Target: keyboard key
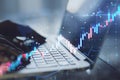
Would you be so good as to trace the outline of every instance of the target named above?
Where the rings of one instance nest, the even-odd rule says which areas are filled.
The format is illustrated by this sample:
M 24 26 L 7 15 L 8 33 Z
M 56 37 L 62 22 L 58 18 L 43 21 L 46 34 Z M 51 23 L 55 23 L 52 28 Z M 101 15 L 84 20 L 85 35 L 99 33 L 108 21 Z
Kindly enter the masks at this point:
M 64 59 L 56 59 L 57 62 L 61 61 L 59 62 L 63 61 L 67 61 Z
M 42 57 L 41 54 L 36 54 L 31 57 Z
M 54 57 L 64 57 L 59 53 L 57 54 L 53 54 Z
M 44 58 L 44 60 L 54 60 L 54 58 L 52 57 L 48 57 Z
M 54 58 L 63 58 L 63 56 L 59 55 L 53 55 Z
M 63 57 L 68 60 L 71 59 L 73 59 L 67 56 Z
M 65 59 L 65 58 L 61 56 L 60 57 L 58 56 L 53 57 L 56 59 Z
M 42 58 L 46 59 L 53 58 L 51 55 L 46 55 Z
M 56 64 L 56 61 L 52 60 L 48 61 L 45 62 L 48 64 Z
M 36 63 L 44 63 L 45 61 L 41 59 L 42 60 L 35 60 Z
M 62 61 L 58 62 L 58 64 L 62 66 L 68 65 L 70 64 L 66 61 L 64 61 L 60 62 Z
M 36 60 L 40 60 L 44 58 L 41 57 L 36 57 L 32 59 Z
M 35 63 L 37 64 L 36 65 L 46 64 L 46 62 L 44 61 L 39 61 Z

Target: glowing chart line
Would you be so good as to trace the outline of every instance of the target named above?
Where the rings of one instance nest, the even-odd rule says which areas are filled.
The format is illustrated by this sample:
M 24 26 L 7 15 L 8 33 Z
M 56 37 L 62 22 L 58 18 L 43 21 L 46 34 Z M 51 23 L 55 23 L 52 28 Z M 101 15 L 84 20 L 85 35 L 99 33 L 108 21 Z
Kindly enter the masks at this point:
M 7 67 L 6 71 L 3 72 L 6 72 L 8 71 L 9 72 L 14 70 L 23 62 L 21 61 L 23 58 L 26 59 L 26 62 L 30 56 L 32 56 L 37 49 L 35 46 L 34 49 L 30 52 L 28 53 L 24 53 L 18 56 L 16 60 L 17 61 L 2 63 L 4 64 L 0 65 L 0 66 L 5 65 L 2 67 L 5 68 Z M 3 71 L 1 70 L 0 70 L 1 72 Z
M 116 16 L 120 14 L 120 6 L 118 6 L 118 10 L 114 13 L 112 14 L 111 15 L 109 11 L 107 15 L 107 20 L 106 20 L 104 25 L 102 25 L 99 23 L 98 23 L 94 26 L 90 27 L 89 31 L 91 32 L 89 32 L 83 33 L 81 37 L 80 36 L 80 41 L 77 48 L 79 49 L 83 46 L 83 42 L 85 39 L 86 36 L 89 40 L 90 39 L 91 39 L 93 35 L 93 33 L 99 34 L 99 27 L 104 28 L 108 26 L 109 24 L 109 23 L 114 21 Z M 87 36 L 88 36 L 89 37 L 87 37 Z

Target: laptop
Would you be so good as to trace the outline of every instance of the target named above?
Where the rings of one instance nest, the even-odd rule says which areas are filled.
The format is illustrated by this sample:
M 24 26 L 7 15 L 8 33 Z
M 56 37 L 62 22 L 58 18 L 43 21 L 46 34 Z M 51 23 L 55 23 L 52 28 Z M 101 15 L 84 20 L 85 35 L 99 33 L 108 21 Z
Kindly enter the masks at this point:
M 100 25 L 100 23 L 96 23 L 96 20 L 93 20 L 94 24 L 90 24 L 92 23 L 88 20 L 87 22 L 77 17 L 76 14 L 69 13 L 67 10 L 64 15 L 63 21 L 61 26 L 60 33 L 58 34 L 56 39 L 52 40 L 46 40 L 46 43 L 45 43 L 41 45 L 36 49 L 35 48 L 32 52 L 33 54 L 31 57 L 30 61 L 31 63 L 26 66 L 26 67 L 19 71 L 18 72 L 5 75 L 4 77 L 14 77 L 14 76 L 18 77 L 23 76 L 28 76 L 26 75 L 32 76 L 43 73 L 48 72 L 54 71 L 73 70 L 77 69 L 82 70 L 91 69 L 89 68 L 93 67 L 96 61 L 100 51 L 102 47 L 102 44 L 104 40 L 105 34 L 107 31 L 107 24 L 102 24 L 105 26 Z M 96 17 L 94 16 L 90 17 L 96 19 Z M 79 22 L 78 24 L 79 20 L 81 20 L 80 23 Z

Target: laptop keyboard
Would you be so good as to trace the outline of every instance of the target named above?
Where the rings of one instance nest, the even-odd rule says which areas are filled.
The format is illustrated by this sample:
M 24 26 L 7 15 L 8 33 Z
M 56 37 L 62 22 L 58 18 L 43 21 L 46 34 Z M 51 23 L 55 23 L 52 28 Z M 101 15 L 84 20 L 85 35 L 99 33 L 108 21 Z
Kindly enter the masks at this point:
M 27 68 L 34 68 L 39 67 L 37 68 L 46 67 L 61 66 L 74 65 L 75 65 L 75 63 L 72 58 L 71 58 L 67 55 L 63 49 L 59 48 L 48 48 L 44 46 L 40 46 L 36 51 L 34 51 L 33 57 L 32 55 L 30 62 L 31 60 L 31 64 L 28 65 Z

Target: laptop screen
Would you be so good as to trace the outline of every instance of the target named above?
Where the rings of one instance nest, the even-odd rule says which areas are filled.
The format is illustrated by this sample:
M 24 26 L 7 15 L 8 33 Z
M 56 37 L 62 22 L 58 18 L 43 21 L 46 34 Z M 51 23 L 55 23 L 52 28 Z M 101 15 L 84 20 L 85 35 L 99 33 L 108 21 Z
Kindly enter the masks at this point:
M 87 7 L 88 10 L 89 8 L 89 4 L 86 5 L 88 5 L 85 9 L 85 6 L 84 9 L 80 8 L 76 13 L 72 13 L 67 10 L 66 11 L 64 16 L 63 23 L 61 28 L 60 33 L 62 37 L 68 41 L 66 42 L 70 50 L 70 51 L 74 52 L 74 51 L 73 47 L 74 45 L 74 48 L 79 50 L 81 52 L 91 60 L 94 62 L 96 61 L 96 59 L 100 52 L 102 47 L 102 45 L 104 41 L 106 33 L 109 31 L 110 24 L 114 22 L 115 18 L 119 13 L 120 15 L 120 7 L 116 4 L 113 3 L 115 2 L 111 2 L 107 0 L 101 0 L 101 2 L 97 3 L 97 6 L 92 6 L 96 8 L 93 8 L 91 9 L 85 13 L 84 12 L 84 11 Z M 81 12 L 82 10 L 84 14 L 82 14 Z M 116 9 L 115 6 L 118 6 Z M 97 0 L 93 0 L 91 1 L 95 1 Z M 92 2 L 91 3 L 92 5 Z

